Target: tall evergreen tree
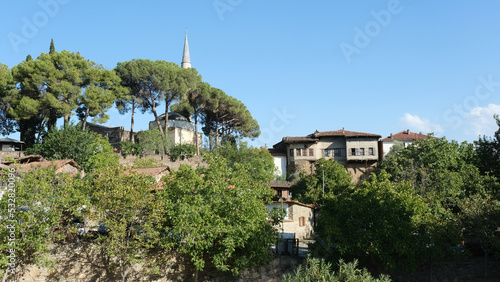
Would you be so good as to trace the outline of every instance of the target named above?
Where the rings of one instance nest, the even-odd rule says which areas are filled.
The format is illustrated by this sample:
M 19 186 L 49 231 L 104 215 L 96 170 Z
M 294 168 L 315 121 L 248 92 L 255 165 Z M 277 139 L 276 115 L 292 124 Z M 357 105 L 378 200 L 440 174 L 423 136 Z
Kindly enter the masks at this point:
M 56 52 L 55 49 L 54 42 L 52 38 L 51 40 L 49 54 L 52 54 Z

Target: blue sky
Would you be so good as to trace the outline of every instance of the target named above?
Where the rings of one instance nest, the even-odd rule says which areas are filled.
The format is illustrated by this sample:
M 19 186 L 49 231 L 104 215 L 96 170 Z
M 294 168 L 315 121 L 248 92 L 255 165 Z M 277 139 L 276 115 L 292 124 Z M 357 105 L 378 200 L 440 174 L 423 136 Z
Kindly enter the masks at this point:
M 188 32 L 192 66 L 197 69 L 205 81 L 244 102 L 262 129 L 262 136 L 250 143 L 255 146 L 271 145 L 280 141 L 283 136 L 304 136 L 317 130 L 324 131 L 342 129 L 380 134 L 384 137 L 403 130 L 435 134 L 459 141 L 474 141 L 481 135 L 492 136 L 497 128 L 492 115 L 500 112 L 500 16 L 500 2 L 491 0 L 479 1 L 422 1 L 412 0 L 356 1 L 338 0 L 298 1 L 224 0 L 190 1 L 103 1 L 41 0 L 37 1 L 2 1 L 0 11 L 0 62 L 12 68 L 29 54 L 36 58 L 41 52 L 48 52 L 50 39 L 54 39 L 56 49 L 82 53 L 84 57 L 111 69 L 119 62 L 140 58 L 181 62 L 185 28 Z M 105 125 L 130 127 L 130 117 L 110 110 L 111 119 Z M 135 129 L 146 129 L 152 114 L 137 114 Z

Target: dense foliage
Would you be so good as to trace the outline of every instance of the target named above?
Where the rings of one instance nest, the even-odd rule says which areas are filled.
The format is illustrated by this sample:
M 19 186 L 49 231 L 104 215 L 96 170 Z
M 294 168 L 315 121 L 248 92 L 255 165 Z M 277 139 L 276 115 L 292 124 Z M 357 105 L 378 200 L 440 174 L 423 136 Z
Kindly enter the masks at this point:
M 179 159 L 183 160 L 184 159 L 192 157 L 196 154 L 196 149 L 195 145 L 189 144 L 176 144 L 169 149 L 169 154 L 172 161 L 175 161 Z
M 41 134 L 46 130 L 54 127 L 58 118 L 64 117 L 64 125 L 68 125 L 70 117 L 77 111 L 83 123 L 82 124 L 84 129 L 88 117 L 96 117 L 97 121 L 105 122 L 108 117 L 105 112 L 112 107 L 113 101 L 123 94 L 123 89 L 119 84 L 120 80 L 114 71 L 107 70 L 95 63 L 86 59 L 78 53 L 74 53 L 68 51 L 43 53 L 34 60 L 23 61 L 11 69 L 12 83 L 4 94 L 3 105 L 4 114 L 11 120 L 15 122 L 15 129 L 21 133 L 21 140 L 30 146 L 40 141 Z
M 350 174 L 346 170 L 343 165 L 340 164 L 333 159 L 326 160 L 321 158 L 316 164 L 314 173 L 309 175 L 302 174 L 300 178 L 291 188 L 296 199 L 304 203 L 319 203 L 324 201 L 325 199 L 332 198 L 336 195 L 349 190 L 354 186 L 352 183 Z M 323 192 L 323 185 L 324 187 L 324 195 Z
M 11 68 L 0 63 L 0 134 L 5 135 L 20 131 L 21 139 L 29 147 L 41 142 L 42 135 L 53 127 L 60 118 L 64 118 L 64 126 L 69 125 L 71 116 L 75 115 L 80 119 L 83 130 L 87 127 L 88 118 L 92 117 L 94 122 L 103 123 L 110 119 L 106 112 L 115 105 L 120 114 L 131 113 L 130 142 L 135 143 L 134 127 L 134 115 L 137 110 L 152 113 L 158 130 L 166 138 L 168 134 L 168 114 L 171 107 L 189 117 L 194 119 L 195 133 L 198 132 L 199 122 L 203 125 L 204 133 L 215 141 L 211 147 L 217 147 L 220 139 L 242 137 L 256 138 L 260 133 L 258 124 L 243 103 L 202 81 L 196 69 L 192 68 L 184 69 L 173 63 L 160 60 L 136 59 L 125 62 L 119 62 L 113 70 L 108 70 L 76 53 L 65 51 L 57 52 L 51 40 L 50 53 L 42 53 L 35 59 L 28 55 L 26 60 Z M 194 142 L 198 155 L 201 145 L 197 138 Z M 165 113 L 165 123 L 161 125 L 159 115 Z M 168 153 L 165 147 L 161 152 Z
M 314 249 L 316 254 L 327 254 L 334 260 L 341 258 L 349 260 L 358 259 L 362 265 L 381 271 L 396 270 L 411 271 L 426 261 L 460 255 L 471 254 L 478 245 L 486 257 L 500 251 L 498 228 L 500 224 L 500 207 L 497 199 L 498 184 L 493 171 L 479 168 L 477 162 L 492 162 L 492 169 L 498 160 L 494 158 L 479 158 L 477 154 L 494 154 L 493 148 L 496 141 L 484 138 L 474 146 L 465 142 L 461 144 L 441 138 L 432 138 L 415 142 L 406 147 L 397 145 L 386 157 L 376 172 L 372 174 L 370 179 L 350 187 L 354 189 L 342 189 L 334 188 L 342 177 L 326 175 L 333 169 L 325 170 L 325 195 L 333 188 L 337 191 L 324 199 L 324 204 L 319 201 L 322 173 L 317 165 L 314 175 L 303 176 L 295 186 L 302 201 L 319 202 L 321 215 L 316 228 L 318 236 Z M 337 166 L 339 172 L 345 173 L 341 166 Z
M 388 276 L 383 275 L 379 278 L 375 278 L 364 268 L 359 270 L 357 260 L 346 264 L 343 260 L 339 260 L 338 264 L 337 271 L 334 271 L 332 265 L 324 260 L 312 257 L 307 257 L 305 267 L 299 266 L 292 275 L 291 273 L 283 275 L 283 281 L 286 282 L 350 282 L 386 282 L 391 281 Z
M 19 166 L 2 170 L 2 181 L 7 184 L 7 179 L 15 180 L 8 191 L 0 199 L 0 207 L 2 211 L 0 222 L 3 226 L 0 230 L 0 269 L 3 271 L 7 269 L 7 263 L 12 262 L 8 256 L 14 254 L 14 266 L 22 267 L 28 264 L 35 263 L 41 265 L 46 265 L 51 262 L 46 258 L 48 248 L 51 243 L 62 239 L 71 232 L 76 233 L 76 230 L 72 229 L 71 219 L 67 215 L 76 212 L 76 208 L 83 195 L 80 191 L 73 189 L 73 179 L 64 174 L 55 174 L 53 168 L 43 168 L 27 171 L 20 171 Z
M 77 125 L 70 124 L 66 127 L 58 129 L 52 128 L 50 131 L 43 135 L 41 144 L 37 144 L 32 148 L 27 150 L 25 154 L 39 154 L 48 160 L 67 159 L 74 159 L 86 172 L 90 172 L 98 168 L 118 165 L 119 156 L 114 151 L 113 147 L 109 144 L 108 140 L 97 134 L 87 130 L 83 130 Z
M 183 165 L 169 176 L 164 177 L 165 188 L 157 194 L 164 202 L 168 210 L 165 215 L 165 221 L 164 234 L 170 234 L 162 243 L 165 248 L 178 251 L 189 256 L 196 268 L 202 271 L 207 264 L 213 264 L 217 269 L 237 273 L 243 268 L 264 263 L 269 260 L 270 246 L 275 240 L 275 233 L 267 219 L 267 209 L 264 204 L 264 200 L 270 200 L 272 192 L 268 185 L 251 180 L 250 176 L 244 168 L 230 168 L 225 160 L 219 155 L 207 155 L 209 167 L 196 170 L 187 165 Z

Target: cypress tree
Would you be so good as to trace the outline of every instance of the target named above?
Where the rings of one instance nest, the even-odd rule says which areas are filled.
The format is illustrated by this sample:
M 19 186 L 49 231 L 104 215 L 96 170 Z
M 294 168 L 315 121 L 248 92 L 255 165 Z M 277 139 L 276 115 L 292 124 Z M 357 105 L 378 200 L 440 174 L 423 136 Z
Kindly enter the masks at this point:
M 55 50 L 54 43 L 53 39 L 51 39 L 50 48 L 49 54 L 52 54 L 56 52 Z

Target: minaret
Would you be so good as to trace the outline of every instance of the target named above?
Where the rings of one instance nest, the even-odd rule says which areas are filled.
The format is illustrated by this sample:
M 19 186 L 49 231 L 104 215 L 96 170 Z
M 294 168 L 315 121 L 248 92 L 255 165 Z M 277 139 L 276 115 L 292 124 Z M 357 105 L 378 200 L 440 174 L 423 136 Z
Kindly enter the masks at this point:
M 187 28 L 186 31 L 184 45 L 183 56 L 181 64 L 181 68 L 191 68 L 191 64 L 189 50 L 187 35 Z

